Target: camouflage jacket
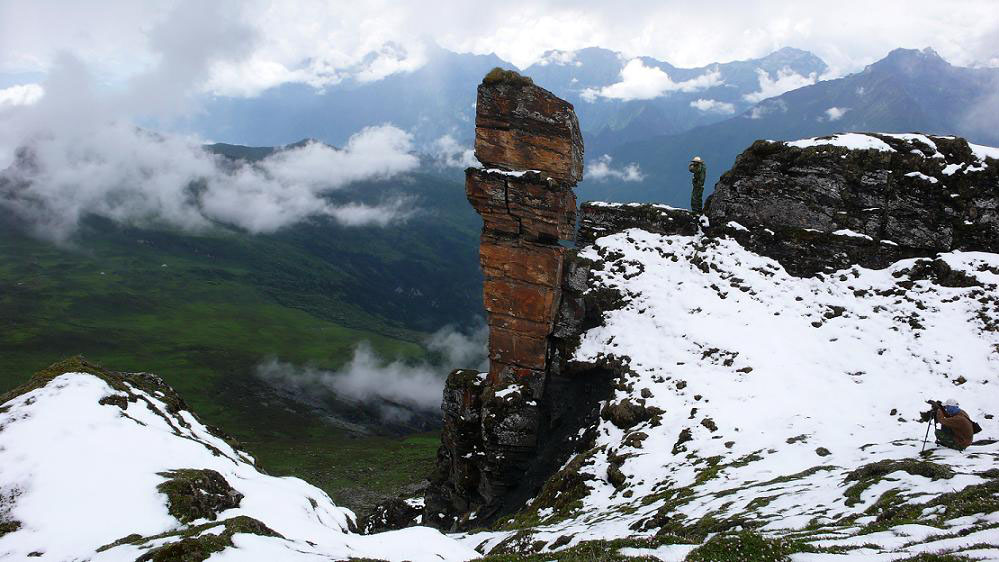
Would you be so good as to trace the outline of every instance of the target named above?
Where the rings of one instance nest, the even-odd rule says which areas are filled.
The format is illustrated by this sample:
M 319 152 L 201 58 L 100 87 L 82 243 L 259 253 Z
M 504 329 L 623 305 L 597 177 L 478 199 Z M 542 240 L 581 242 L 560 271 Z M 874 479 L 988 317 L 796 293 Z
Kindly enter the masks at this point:
M 696 162 L 692 161 L 688 167 L 689 171 L 694 174 L 693 177 L 693 183 L 700 185 L 704 184 L 706 172 L 706 165 L 702 162 Z

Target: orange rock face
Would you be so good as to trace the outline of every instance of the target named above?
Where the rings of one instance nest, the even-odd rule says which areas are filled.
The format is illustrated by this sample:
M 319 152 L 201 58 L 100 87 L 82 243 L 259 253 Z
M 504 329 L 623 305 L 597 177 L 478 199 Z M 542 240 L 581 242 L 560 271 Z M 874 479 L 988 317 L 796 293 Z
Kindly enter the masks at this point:
M 565 250 L 557 242 L 572 238 L 576 219 L 576 201 L 572 188 L 582 176 L 583 147 L 577 120 L 571 105 L 538 86 L 520 83 L 498 83 L 479 85 L 476 124 L 476 155 L 486 169 L 469 168 L 466 172 L 466 193 L 470 202 L 483 218 L 484 224 L 480 252 L 481 265 L 485 276 L 484 301 L 490 325 L 489 356 L 491 362 L 489 384 L 496 384 L 505 379 L 531 377 L 543 380 L 549 355 L 549 342 L 561 294 L 562 273 Z
M 509 170 L 538 170 L 558 181 L 573 185 L 583 178 L 583 143 L 577 119 L 572 105 L 540 87 L 515 83 L 481 84 L 477 91 L 475 150 L 476 157 L 488 167 L 497 167 Z
M 479 257 L 484 276 L 483 298 L 489 325 L 489 373 L 483 380 L 458 370 L 448 378 L 444 404 L 445 423 L 436 472 L 426 496 L 425 522 L 445 529 L 474 527 L 471 516 L 486 521 L 502 511 L 505 494 L 520 484 L 525 466 L 532 460 L 537 443 L 543 395 L 549 375 L 554 369 L 554 331 L 562 297 L 566 250 L 558 241 L 573 238 L 576 218 L 576 200 L 572 189 L 582 177 L 583 148 L 578 123 L 571 105 L 523 79 L 485 83 L 478 88 L 475 152 L 483 167 L 466 169 L 466 193 L 469 201 L 484 220 Z M 505 390 L 514 385 L 520 390 L 510 393 Z

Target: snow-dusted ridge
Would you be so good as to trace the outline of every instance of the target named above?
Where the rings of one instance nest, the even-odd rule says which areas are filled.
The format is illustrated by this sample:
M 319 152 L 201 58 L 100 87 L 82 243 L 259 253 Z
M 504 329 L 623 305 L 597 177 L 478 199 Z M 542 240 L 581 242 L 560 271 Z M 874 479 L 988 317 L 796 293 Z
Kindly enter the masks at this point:
M 928 456 L 919 454 L 927 424 L 918 420 L 927 399 L 954 397 L 985 430 L 977 439 L 997 438 L 994 417 L 999 410 L 999 254 L 954 251 L 937 257 L 952 274 L 938 278 L 931 259 L 904 260 L 883 271 L 854 267 L 828 275 L 793 277 L 774 260 L 747 251 L 731 238 L 665 235 L 631 229 L 599 238 L 579 253 L 593 262 L 590 290 L 620 293 L 624 306 L 605 313 L 603 324 L 584 333 L 573 359 L 581 363 L 625 365 L 623 380 L 607 404 L 592 447 L 569 461 L 551 482 L 561 482 L 556 494 L 544 490 L 524 512 L 506 523 L 515 530 L 467 535 L 462 540 L 485 549 L 558 551 L 590 540 L 628 540 L 638 545 L 619 552 L 678 561 L 718 532 L 752 528 L 766 537 L 797 542 L 795 560 L 900 560 L 924 552 L 958 552 L 978 559 L 999 560 L 999 443 L 987 441 L 960 452 L 935 447 L 931 433 Z
M 143 555 L 189 552 L 192 543 L 213 560 L 303 560 L 361 558 L 397 560 L 468 560 L 477 554 L 430 528 L 417 527 L 367 537 L 352 532 L 355 516 L 347 509 L 337 507 L 323 491 L 297 478 L 268 476 L 255 468 L 252 458 L 191 414 L 172 390 L 152 375 L 117 375 L 75 359 L 53 367 L 45 376 L 38 376 L 0 406 L 0 549 L 0 560 L 134 560 Z M 221 511 L 182 514 L 158 488 L 169 479 L 168 472 L 185 469 L 202 474 L 214 470 L 236 494 L 220 493 Z M 235 495 L 239 506 L 229 508 Z M 196 495 L 213 496 L 211 490 Z
M 945 155 L 939 151 L 937 144 L 933 139 L 953 140 L 953 137 L 936 136 L 914 133 L 861 133 L 849 132 L 820 137 L 816 137 L 783 142 L 787 146 L 804 149 L 826 146 L 840 147 L 852 150 L 875 150 L 881 152 L 897 152 L 882 137 L 899 140 L 921 148 L 908 150 L 909 152 L 930 158 L 945 160 Z M 975 160 L 983 165 L 988 159 L 999 160 L 999 148 L 967 143 Z M 953 165 L 942 161 L 941 166 L 947 169 L 943 174 L 950 175 L 954 173 Z M 966 163 L 969 167 L 975 163 Z

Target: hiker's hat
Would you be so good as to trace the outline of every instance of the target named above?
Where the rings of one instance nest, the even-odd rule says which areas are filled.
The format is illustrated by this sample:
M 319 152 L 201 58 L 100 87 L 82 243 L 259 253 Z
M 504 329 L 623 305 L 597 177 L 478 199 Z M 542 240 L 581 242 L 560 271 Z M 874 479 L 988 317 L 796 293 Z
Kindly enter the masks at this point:
M 694 156 L 691 161 L 694 162 L 703 162 L 702 158 L 699 156 Z
M 951 398 L 949 399 L 948 399 L 944 402 L 944 406 L 951 406 L 955 407 L 959 406 L 958 402 L 955 399 Z

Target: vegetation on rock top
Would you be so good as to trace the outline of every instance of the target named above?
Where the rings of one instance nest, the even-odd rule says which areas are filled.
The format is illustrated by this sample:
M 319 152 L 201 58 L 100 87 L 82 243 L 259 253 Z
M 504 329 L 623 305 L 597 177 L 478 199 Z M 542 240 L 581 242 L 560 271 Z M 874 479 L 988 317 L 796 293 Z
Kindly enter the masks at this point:
M 534 85 L 533 80 L 529 77 L 523 75 L 513 70 L 507 70 L 500 67 L 496 67 L 486 74 L 482 81 L 483 85 L 507 84 L 517 86 L 525 86 Z

